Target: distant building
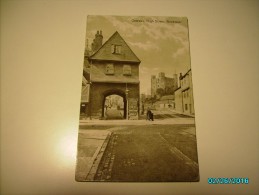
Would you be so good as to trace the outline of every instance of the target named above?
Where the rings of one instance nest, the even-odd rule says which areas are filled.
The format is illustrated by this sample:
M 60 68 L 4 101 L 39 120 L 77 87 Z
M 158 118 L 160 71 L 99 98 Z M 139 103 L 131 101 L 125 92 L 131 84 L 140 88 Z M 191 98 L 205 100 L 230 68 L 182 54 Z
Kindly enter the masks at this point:
M 173 77 L 174 78 L 166 77 L 164 72 L 160 72 L 157 77 L 154 75 L 151 76 L 151 96 L 154 97 L 159 97 L 162 95 L 158 93 L 158 89 L 162 90 L 164 96 L 165 95 L 173 95 L 174 91 L 176 90 L 178 86 L 178 81 L 177 76 L 175 73 Z
M 193 115 L 195 113 L 194 108 L 193 92 L 192 81 L 192 73 L 190 68 L 183 76 L 181 72 L 179 78 L 180 87 L 175 91 L 175 110 L 181 113 L 185 114 L 189 114 Z
M 162 109 L 165 108 L 170 108 L 174 109 L 175 107 L 175 99 L 174 95 L 167 95 L 162 97 L 161 96 L 160 100 L 156 101 L 155 104 L 156 108 Z

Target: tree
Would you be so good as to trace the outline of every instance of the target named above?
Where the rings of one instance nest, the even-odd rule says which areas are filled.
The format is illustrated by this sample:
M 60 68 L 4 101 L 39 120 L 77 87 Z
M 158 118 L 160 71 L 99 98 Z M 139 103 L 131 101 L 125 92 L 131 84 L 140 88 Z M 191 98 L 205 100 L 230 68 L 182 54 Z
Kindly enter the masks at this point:
M 171 95 L 174 94 L 174 88 L 172 87 L 168 87 L 165 94 L 167 95 Z
M 164 95 L 165 93 L 164 89 L 160 88 L 159 87 L 156 91 L 156 95 L 157 93 L 160 97 Z

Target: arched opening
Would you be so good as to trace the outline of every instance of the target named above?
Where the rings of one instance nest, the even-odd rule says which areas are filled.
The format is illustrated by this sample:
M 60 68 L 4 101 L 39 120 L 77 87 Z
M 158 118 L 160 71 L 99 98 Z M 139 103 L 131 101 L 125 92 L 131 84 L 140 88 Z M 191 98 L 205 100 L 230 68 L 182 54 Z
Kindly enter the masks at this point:
M 109 120 L 117 120 L 126 119 L 126 115 L 127 107 L 126 97 L 124 92 L 119 90 L 111 90 L 104 93 L 103 99 L 102 114 L 102 116 L 103 118 Z

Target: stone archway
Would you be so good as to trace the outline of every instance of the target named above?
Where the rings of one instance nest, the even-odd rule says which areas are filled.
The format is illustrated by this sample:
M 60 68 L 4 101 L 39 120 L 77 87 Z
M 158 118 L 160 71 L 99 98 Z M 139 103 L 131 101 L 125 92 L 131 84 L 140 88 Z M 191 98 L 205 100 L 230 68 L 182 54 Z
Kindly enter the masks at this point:
M 105 99 L 107 96 L 112 95 L 117 95 L 123 98 L 124 104 L 124 109 L 123 118 L 131 120 L 135 120 L 138 119 L 138 111 L 139 106 L 137 103 L 139 99 L 139 84 L 114 83 L 107 83 L 95 82 L 97 83 L 92 83 L 90 90 L 90 97 L 89 112 L 89 116 L 93 119 L 105 119 L 104 111 Z M 128 92 L 128 93 L 126 97 L 126 92 Z
M 107 89 L 104 93 L 103 91 L 102 109 L 102 118 L 105 118 L 105 101 L 108 96 L 116 95 L 121 97 L 123 100 L 123 119 L 126 119 L 127 115 L 127 101 L 125 92 L 119 89 L 112 89 L 108 90 Z

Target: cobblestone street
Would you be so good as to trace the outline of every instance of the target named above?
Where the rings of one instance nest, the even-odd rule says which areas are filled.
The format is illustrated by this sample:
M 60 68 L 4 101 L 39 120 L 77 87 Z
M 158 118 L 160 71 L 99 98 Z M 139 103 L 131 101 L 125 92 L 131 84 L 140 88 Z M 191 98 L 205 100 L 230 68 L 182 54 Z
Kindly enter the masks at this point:
M 102 127 L 102 129 L 113 129 L 107 146 L 101 158 L 97 158 L 93 165 L 95 174 L 91 172 L 94 176 L 92 180 L 97 181 L 172 181 L 197 181 L 199 177 L 195 130 L 194 125 L 151 125 L 144 128 L 141 126 L 124 126 L 120 128 Z M 96 126 L 91 128 L 98 129 L 100 127 Z

